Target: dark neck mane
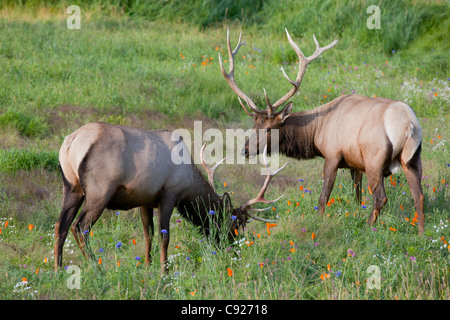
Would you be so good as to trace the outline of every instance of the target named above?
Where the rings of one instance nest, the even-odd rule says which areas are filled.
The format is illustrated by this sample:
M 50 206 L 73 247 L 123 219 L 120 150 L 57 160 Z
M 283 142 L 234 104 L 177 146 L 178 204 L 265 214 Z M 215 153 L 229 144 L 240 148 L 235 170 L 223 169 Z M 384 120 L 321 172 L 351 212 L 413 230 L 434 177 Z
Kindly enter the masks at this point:
M 193 187 L 180 198 L 177 204 L 177 208 L 181 215 L 197 226 L 206 226 L 208 219 L 209 210 L 220 212 L 222 204 L 221 199 L 207 181 L 201 174 L 194 164 L 192 164 L 194 173 L 193 182 Z M 214 216 L 219 216 L 218 214 Z
M 310 159 L 320 155 L 314 144 L 314 137 L 317 125 L 317 115 L 314 113 L 309 111 L 307 112 L 298 112 L 293 114 L 285 120 L 284 125 L 280 129 L 280 139 L 279 152 L 289 157 L 292 157 L 298 159 Z

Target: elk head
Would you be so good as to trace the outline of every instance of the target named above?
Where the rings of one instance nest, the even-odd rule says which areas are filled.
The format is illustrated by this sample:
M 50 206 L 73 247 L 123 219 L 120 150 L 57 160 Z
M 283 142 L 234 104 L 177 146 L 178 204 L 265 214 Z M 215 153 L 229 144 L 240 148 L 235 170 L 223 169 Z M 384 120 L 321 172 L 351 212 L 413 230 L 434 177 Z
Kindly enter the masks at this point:
M 248 201 L 243 205 L 237 208 L 233 208 L 230 196 L 227 192 L 220 196 L 222 200 L 222 208 L 225 212 L 225 216 L 232 216 L 232 222 L 229 231 L 229 239 L 235 238 L 237 231 L 240 227 L 244 228 L 248 220 L 251 219 L 267 223 L 275 222 L 277 220 L 270 220 L 262 218 L 252 214 L 251 212 L 261 212 L 272 208 L 271 206 L 266 208 L 261 209 L 251 208 L 252 205 L 259 203 L 271 204 L 279 200 L 283 196 L 281 196 L 274 200 L 267 200 L 264 195 L 271 181 L 275 175 L 286 167 L 289 163 L 289 161 L 281 167 L 274 171 L 270 171 L 267 161 L 266 154 L 267 156 L 267 150 L 265 147 L 263 154 L 263 163 L 267 171 L 267 176 L 261 189 L 256 197 Z M 214 182 L 214 173 L 218 166 L 223 163 L 226 158 L 223 159 L 211 168 L 206 165 L 203 154 L 206 144 L 205 142 L 200 151 L 200 157 L 202 165 L 207 173 L 209 182 L 212 188 L 215 189 Z
M 306 57 L 290 36 L 288 31 L 285 29 L 289 41 L 297 55 L 299 60 L 299 66 L 295 82 L 287 75 L 281 66 L 282 73 L 289 83 L 293 86 L 290 91 L 274 103 L 270 102 L 265 89 L 264 94 L 267 105 L 266 110 L 260 110 L 252 100 L 237 86 L 234 74 L 234 58 L 239 49 L 246 41 L 241 41 L 242 31 L 239 37 L 238 44 L 234 50 L 231 49 L 230 40 L 230 33 L 228 28 L 227 33 L 227 43 L 230 65 L 228 74 L 225 70 L 219 53 L 219 60 L 222 73 L 225 79 L 234 92 L 238 95 L 239 101 L 246 114 L 254 118 L 254 125 L 252 134 L 246 142 L 242 152 L 248 159 L 260 153 L 267 145 L 267 151 L 271 153 L 272 135 L 271 131 L 275 129 L 279 129 L 283 126 L 286 119 L 291 115 L 292 111 L 293 103 L 290 102 L 283 106 L 280 111 L 275 111 L 280 107 L 294 95 L 298 90 L 309 63 L 317 58 L 325 51 L 335 46 L 338 40 L 335 40 L 324 48 L 320 46 L 315 36 L 313 35 L 314 41 L 316 45 L 316 49 L 313 55 Z M 241 99 L 245 101 L 248 108 L 246 108 Z

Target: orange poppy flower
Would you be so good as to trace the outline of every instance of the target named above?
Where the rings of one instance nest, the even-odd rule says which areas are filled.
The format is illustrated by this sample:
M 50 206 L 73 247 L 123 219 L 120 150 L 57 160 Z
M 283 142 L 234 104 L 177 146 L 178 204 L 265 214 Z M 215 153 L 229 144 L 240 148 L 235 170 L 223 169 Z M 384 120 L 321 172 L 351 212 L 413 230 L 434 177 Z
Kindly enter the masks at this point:
M 227 268 L 227 272 L 229 277 L 232 277 L 233 275 L 233 270 L 231 268 Z

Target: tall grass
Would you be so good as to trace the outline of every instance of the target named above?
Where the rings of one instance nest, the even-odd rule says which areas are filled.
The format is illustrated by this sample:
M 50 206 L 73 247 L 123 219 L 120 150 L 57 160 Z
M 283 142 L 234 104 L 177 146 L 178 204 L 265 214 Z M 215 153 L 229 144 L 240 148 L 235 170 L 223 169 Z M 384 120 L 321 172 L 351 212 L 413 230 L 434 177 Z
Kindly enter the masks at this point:
M 20 170 L 28 171 L 35 168 L 42 169 L 50 171 L 54 171 L 59 168 L 59 164 L 57 152 L 51 151 L 39 151 L 32 149 L 19 149 L 12 148 L 8 149 L 0 149 L 0 172 L 7 173 L 14 173 Z

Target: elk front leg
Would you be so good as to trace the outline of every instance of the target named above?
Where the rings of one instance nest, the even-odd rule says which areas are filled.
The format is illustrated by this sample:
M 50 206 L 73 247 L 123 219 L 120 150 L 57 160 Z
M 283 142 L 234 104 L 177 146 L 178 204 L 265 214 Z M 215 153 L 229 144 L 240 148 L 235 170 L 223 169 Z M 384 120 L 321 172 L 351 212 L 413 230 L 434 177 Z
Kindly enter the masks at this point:
M 146 246 L 145 259 L 145 263 L 147 266 L 151 264 L 151 254 L 152 240 L 154 233 L 153 212 L 153 208 L 151 207 L 140 207 L 141 220 L 142 220 L 144 232 L 144 238 Z M 151 230 L 151 236 L 149 233 L 150 228 Z
M 159 207 L 159 222 L 161 239 L 160 241 L 161 245 L 160 260 L 161 266 L 161 270 L 167 271 L 166 265 L 167 263 L 167 253 L 170 237 L 170 232 L 169 228 L 170 218 L 175 205 L 176 201 L 173 197 L 167 196 L 162 196 L 161 201 Z
M 338 165 L 338 161 L 331 161 L 326 159 L 325 162 L 323 171 L 324 177 L 324 181 L 321 194 L 319 198 L 319 211 L 320 215 L 323 215 L 324 211 L 330 195 L 333 188 L 337 173 Z

